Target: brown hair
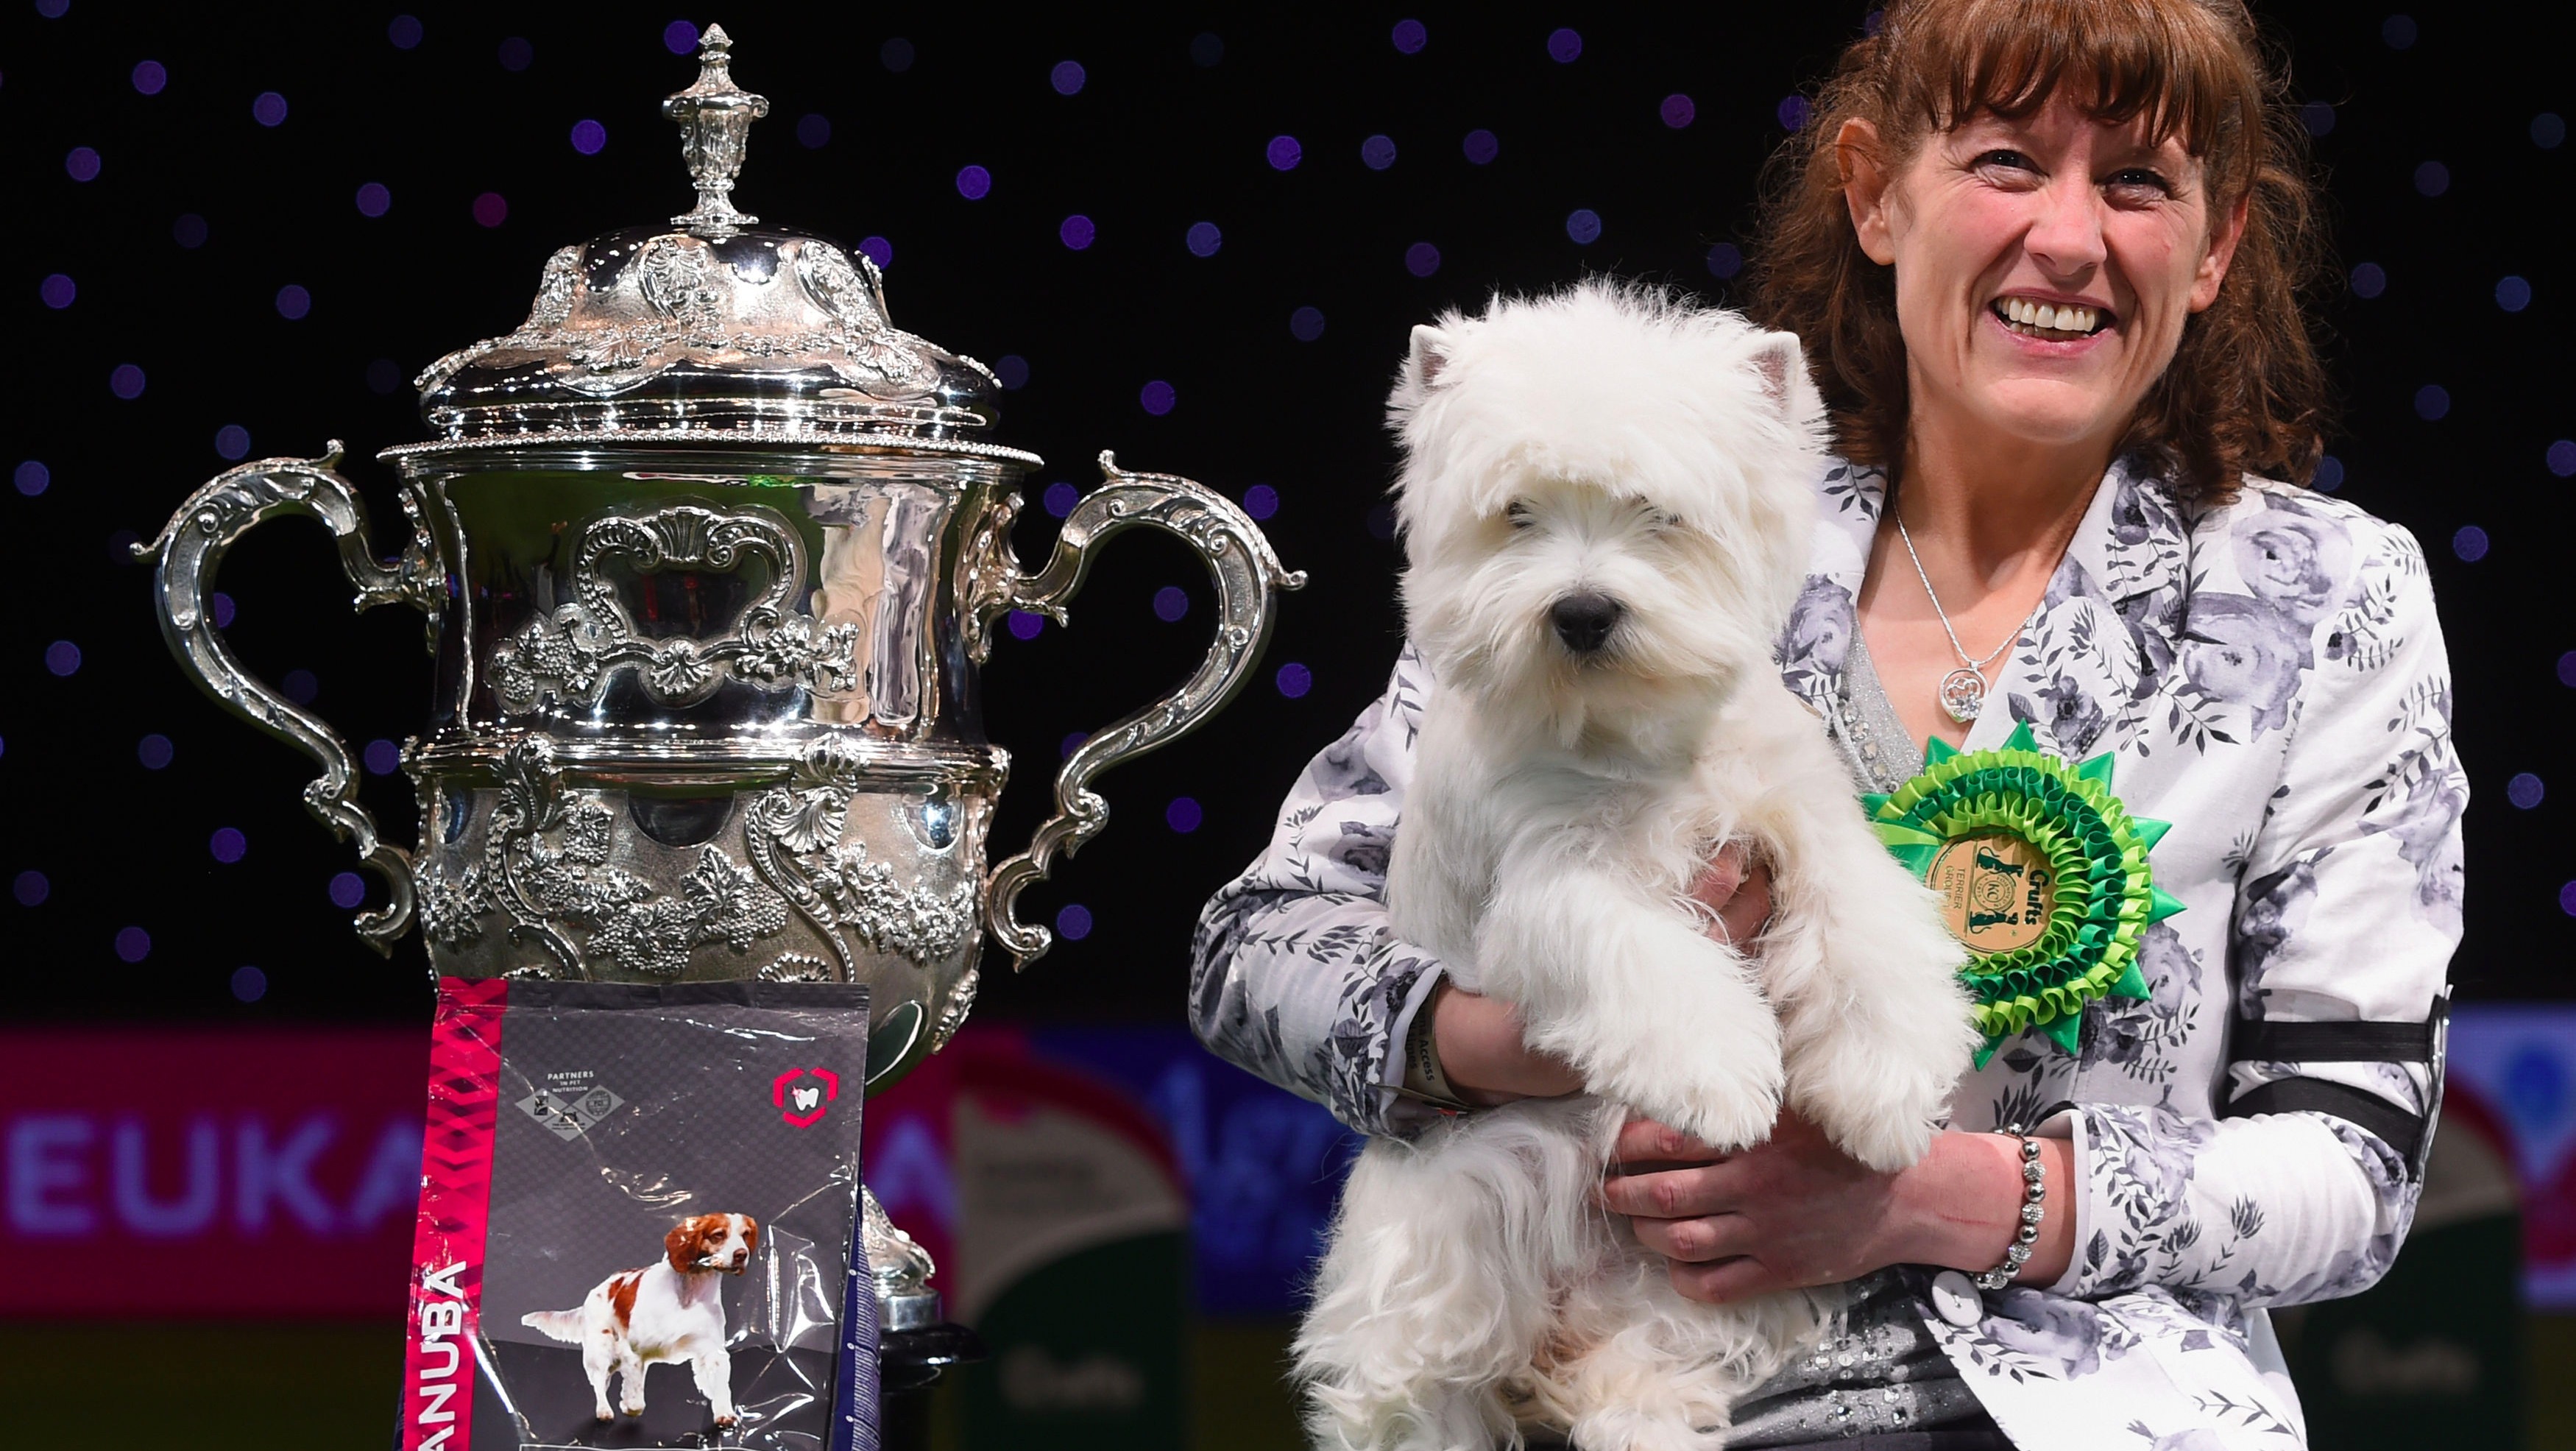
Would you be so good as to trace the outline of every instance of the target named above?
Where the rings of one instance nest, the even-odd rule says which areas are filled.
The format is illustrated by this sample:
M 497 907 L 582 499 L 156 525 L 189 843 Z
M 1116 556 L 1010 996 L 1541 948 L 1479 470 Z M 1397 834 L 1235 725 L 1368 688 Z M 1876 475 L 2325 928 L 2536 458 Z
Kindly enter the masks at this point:
M 2175 135 L 2202 165 L 2212 226 L 2242 197 L 2248 210 L 2242 236 L 2215 303 L 2187 320 L 2175 356 L 2141 403 L 2119 452 L 2141 452 L 2186 502 L 2225 502 L 2245 472 L 2304 484 L 2319 458 L 2329 390 L 2303 305 L 2323 259 L 2305 137 L 2242 0 L 1892 0 L 1875 32 L 1849 46 L 1812 107 L 1810 121 L 1771 158 L 1751 284 L 1751 313 L 1765 325 L 1793 331 L 1808 345 L 1845 457 L 1897 471 L 1904 455 L 1910 399 L 1892 273 L 1862 252 L 1846 202 L 1838 132 L 1853 117 L 1874 125 L 1891 175 L 1912 159 L 1926 135 L 1986 112 L 2017 120 L 2041 109 L 2064 80 L 2087 117 L 2117 126 L 2143 115 L 2156 142 Z

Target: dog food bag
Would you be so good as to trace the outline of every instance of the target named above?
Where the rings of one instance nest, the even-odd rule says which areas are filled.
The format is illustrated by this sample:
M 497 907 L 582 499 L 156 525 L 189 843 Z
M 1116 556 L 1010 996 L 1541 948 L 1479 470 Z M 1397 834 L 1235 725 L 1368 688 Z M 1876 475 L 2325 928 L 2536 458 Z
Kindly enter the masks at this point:
M 741 1447 L 769 1451 L 875 1451 L 876 1306 L 855 1241 L 867 1011 L 864 985 L 721 982 L 648 985 L 442 979 L 433 1031 L 423 1183 L 413 1264 L 399 1451 L 531 1451 L 535 1448 Z

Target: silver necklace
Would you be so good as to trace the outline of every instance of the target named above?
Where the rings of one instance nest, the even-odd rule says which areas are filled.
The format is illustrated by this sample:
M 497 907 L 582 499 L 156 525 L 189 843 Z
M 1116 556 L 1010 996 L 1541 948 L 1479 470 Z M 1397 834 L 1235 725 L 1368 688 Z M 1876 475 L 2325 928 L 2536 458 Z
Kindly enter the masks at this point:
M 1983 670 L 2021 636 L 2029 617 L 1982 659 L 1972 659 L 1961 643 L 1930 581 L 1900 515 L 1896 520 L 1901 539 L 1947 637 L 1962 665 L 1945 674 L 1937 690 L 1939 702 L 1954 721 L 1964 724 L 1975 721 L 1981 713 L 1989 685 Z

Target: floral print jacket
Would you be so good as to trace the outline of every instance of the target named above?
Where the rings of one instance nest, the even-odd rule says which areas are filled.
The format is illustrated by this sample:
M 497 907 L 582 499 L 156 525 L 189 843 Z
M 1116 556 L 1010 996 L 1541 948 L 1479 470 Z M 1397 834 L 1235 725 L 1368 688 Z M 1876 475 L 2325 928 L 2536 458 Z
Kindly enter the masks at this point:
M 2410 1224 L 2432 1112 L 2446 967 L 2461 930 L 2461 817 L 2468 789 L 2451 744 L 2451 687 L 2425 561 L 2411 535 L 2337 499 L 2254 479 L 2227 505 L 2187 514 L 2162 483 L 2123 462 L 2108 472 L 1965 746 L 1984 750 L 2027 721 L 2043 747 L 2070 760 L 2116 751 L 2115 786 L 2133 813 L 2174 823 L 2151 857 L 2157 882 L 2187 906 L 2150 929 L 2141 954 L 2152 997 L 2091 1003 L 2073 1056 L 2034 1032 L 2012 1040 L 1955 1092 L 1952 1126 L 1977 1131 L 2017 1120 L 2075 1140 L 2075 1260 L 2058 1284 L 1988 1294 L 1982 1323 L 1956 1328 L 1924 1309 L 1927 1325 L 2000 1425 L 2021 1446 L 2300 1447 L 2302 1417 L 2262 1308 L 2355 1294 L 2388 1269 Z M 1443 971 L 1435 958 L 1391 936 L 1381 898 L 1425 693 L 1424 662 L 1406 649 L 1386 694 L 1312 761 L 1291 792 L 1269 849 L 1207 905 L 1196 936 L 1192 1012 L 1202 1041 L 1245 1069 L 1322 1103 L 1359 1132 L 1409 1137 L 1432 1112 L 1399 1095 L 1403 1036 Z M 1841 673 L 1885 480 L 1877 472 L 1836 463 L 1825 471 L 1809 580 L 1778 651 L 1783 680 L 1840 733 Z

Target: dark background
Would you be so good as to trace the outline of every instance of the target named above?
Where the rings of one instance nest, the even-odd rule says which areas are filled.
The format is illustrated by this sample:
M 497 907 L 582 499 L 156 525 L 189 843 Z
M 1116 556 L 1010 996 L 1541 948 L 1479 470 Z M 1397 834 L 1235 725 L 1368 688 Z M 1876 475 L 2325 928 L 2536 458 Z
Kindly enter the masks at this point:
M 988 984 L 983 1014 L 1176 1019 L 1197 906 L 1259 848 L 1293 773 L 1379 690 L 1399 640 L 1381 402 L 1408 328 L 1441 309 L 1599 272 L 1666 280 L 1727 301 L 1727 245 L 1747 242 L 1756 173 L 1864 5 L 1166 11 L 1154 16 L 734 3 L 723 10 L 739 83 L 772 99 L 734 199 L 770 223 L 892 244 L 887 286 L 897 324 L 989 361 L 1025 360 L 1000 433 L 1053 461 L 1029 481 L 1020 552 L 1041 558 L 1055 523 L 1035 501 L 1052 482 L 1092 483 L 1091 454 L 1278 497 L 1269 533 L 1309 588 L 1287 597 L 1259 683 L 1194 738 L 1106 778 L 1110 829 L 1026 901 L 1033 919 L 1081 903 L 1096 924 L 1021 979 Z M 124 556 L 225 460 L 218 430 L 246 429 L 248 457 L 313 454 L 340 437 L 382 525 L 398 515 L 376 449 L 424 436 L 406 380 L 442 352 L 515 326 L 554 247 L 684 210 L 691 198 L 660 100 L 696 74 L 664 41 L 676 13 L 628 5 L 467 7 L 410 0 L 416 44 L 395 44 L 395 6 L 133 6 L 8 0 L 0 19 L 7 349 L 0 528 L 8 588 L 0 648 L 0 934 L 11 1016 L 424 1020 L 431 1000 L 416 937 L 387 965 L 360 946 L 328 887 L 353 861 L 299 806 L 310 765 L 200 698 L 168 657 L 149 612 L 149 571 Z M 2576 644 L 2564 606 L 2569 410 L 2566 212 L 2569 12 L 2450 4 L 2415 14 L 2312 2 L 2266 5 L 2329 182 L 2338 268 L 2378 267 L 2385 287 L 2330 285 L 2318 315 L 2346 408 L 2332 447 L 2344 495 L 2415 529 L 2431 555 L 2457 679 L 2458 737 L 2477 795 L 2468 817 L 2468 937 L 2454 972 L 2469 997 L 2569 997 L 2565 754 Z M 984 680 L 991 731 L 1018 759 L 995 855 L 1024 841 L 1065 734 L 1100 725 L 1176 683 L 1205 647 L 1208 588 L 1179 548 L 1121 541 L 1076 605 L 1072 630 L 1001 641 Z M 266 679 L 309 670 L 318 708 L 358 744 L 402 737 L 425 717 L 428 674 L 416 617 L 391 608 L 355 618 L 321 531 L 300 523 L 255 534 L 225 570 L 235 648 Z M 413 837 L 412 796 L 398 777 L 369 777 L 364 799 L 399 842 Z M 1283 663 L 1307 665 L 1313 688 L 1291 699 L 1272 683 Z M 1194 609 L 1167 624 L 1150 601 L 1177 583 Z M 968 201 L 955 180 L 966 165 L 989 169 L 990 195 Z M 1471 164 L 1462 141 L 1481 127 L 1499 143 L 1491 164 Z M 1223 230 L 1212 258 L 1184 245 L 1198 221 Z M 1139 405 L 1150 380 L 1177 391 L 1167 416 Z M 1073 213 L 1097 226 L 1087 250 L 1059 240 Z M 1265 160 L 1277 135 L 1302 144 L 1292 171 Z M 1181 795 L 1204 808 L 1193 832 L 1166 820 Z M 1573 25 L 1580 57 L 1552 59 L 1550 32 Z M 227 865 L 209 847 L 228 826 L 247 850 Z M 1069 58 L 1086 72 L 1070 97 L 1049 78 Z M 1601 218 L 1588 246 L 1568 235 L 1577 208 Z M 596 155 L 571 142 L 583 119 L 606 129 Z M 123 364 L 144 370 L 137 398 L 110 389 Z M 371 181 L 391 195 L 379 218 L 354 200 Z M 1408 16 L 1428 40 L 1408 55 L 1392 39 Z M 1391 166 L 1363 163 L 1370 136 L 1392 138 Z M 1421 241 L 1441 255 L 1428 278 L 1405 263 Z M 1319 338 L 1291 334 L 1297 309 L 1321 311 Z M 48 667 L 55 641 L 79 647 L 76 671 Z M 254 114 L 263 91 L 286 99 L 279 125 Z M 507 201 L 499 226 L 476 220 L 483 193 Z M 74 147 L 98 153 L 95 179 L 74 179 Z M 1674 93 L 1692 98 L 1690 125 L 1662 119 Z M 2422 417 L 2426 385 L 2447 390 L 2447 414 Z M 117 948 L 130 926 L 150 937 L 139 961 Z M 167 737 L 168 763 L 147 767 L 144 737 Z M 203 218 L 202 245 L 180 245 L 182 215 Z M 290 284 L 311 299 L 300 319 L 277 303 Z M 156 95 L 134 80 L 147 59 L 167 76 Z

